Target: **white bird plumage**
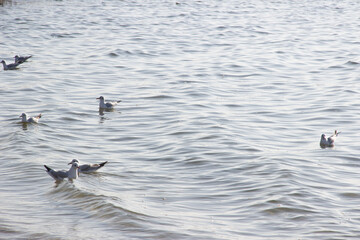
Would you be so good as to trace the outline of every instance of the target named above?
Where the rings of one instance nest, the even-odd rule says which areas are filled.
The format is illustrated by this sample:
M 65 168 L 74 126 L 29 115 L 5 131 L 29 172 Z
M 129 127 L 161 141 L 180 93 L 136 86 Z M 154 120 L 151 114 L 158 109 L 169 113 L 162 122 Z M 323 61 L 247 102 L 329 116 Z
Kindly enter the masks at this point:
M 103 162 L 99 164 L 82 164 L 80 165 L 79 161 L 77 159 L 73 159 L 69 164 L 75 163 L 75 162 L 79 164 L 79 172 L 84 173 L 91 173 L 96 171 L 104 166 L 107 162 L 108 161 Z
M 117 103 L 121 102 L 121 100 L 115 101 L 113 101 L 105 102 L 105 100 L 103 96 L 98 97 L 100 98 L 96 98 L 100 100 L 99 104 L 99 108 L 104 109 L 110 109 L 114 108 L 117 104 Z
M 45 167 L 47 172 L 54 180 L 59 181 L 64 179 L 67 178 L 70 180 L 75 179 L 77 179 L 79 175 L 79 170 L 78 172 L 79 166 L 77 162 L 71 163 L 71 166 L 68 171 L 64 170 L 61 170 L 57 171 L 53 169 L 52 169 L 46 165 L 43 166 Z
M 29 119 L 26 113 L 22 113 L 20 116 L 21 119 L 22 117 L 22 123 L 38 123 L 39 119 L 43 116 L 40 114 L 39 115 L 34 117 L 29 117 Z
M 337 137 L 340 132 L 339 133 L 336 129 L 333 135 L 332 135 L 328 138 L 327 139 L 325 134 L 322 134 L 321 137 L 320 144 L 321 148 L 332 147 L 334 147 L 334 144 Z

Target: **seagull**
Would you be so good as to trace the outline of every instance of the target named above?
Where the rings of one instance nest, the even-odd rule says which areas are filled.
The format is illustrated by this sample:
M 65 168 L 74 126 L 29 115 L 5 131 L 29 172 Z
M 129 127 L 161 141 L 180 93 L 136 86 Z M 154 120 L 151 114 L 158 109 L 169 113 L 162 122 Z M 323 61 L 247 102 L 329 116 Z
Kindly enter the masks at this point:
M 28 59 L 32 57 L 30 54 L 30 56 L 26 56 L 24 57 L 16 55 L 14 58 L 15 58 L 15 63 L 21 64 L 28 60 Z
M 30 117 L 28 118 L 26 113 L 22 113 L 20 116 L 22 119 L 22 123 L 38 123 L 38 121 L 42 116 L 40 113 L 38 116 L 34 117 Z
M 18 68 L 16 67 L 20 64 L 19 63 L 15 63 L 17 62 L 10 64 L 6 64 L 6 63 L 3 59 L 1 62 L 3 65 L 3 69 L 6 70 L 14 70 Z
M 334 134 L 328 138 L 327 139 L 325 134 L 323 134 L 321 135 L 321 139 L 320 144 L 321 148 L 332 147 L 334 147 L 334 143 L 336 138 L 340 132 L 339 133 L 336 129 L 334 133 Z
M 98 164 L 85 164 L 79 165 L 79 172 L 84 173 L 91 173 L 96 171 L 102 167 L 108 162 L 106 160 L 105 162 Z M 69 164 L 77 163 L 80 164 L 78 160 L 77 159 L 73 159 Z
M 117 103 L 121 102 L 121 100 L 112 102 L 105 102 L 105 100 L 103 96 L 101 96 L 98 98 L 95 99 L 100 99 L 99 106 L 99 108 L 110 109 L 111 109 L 117 105 Z
M 56 181 L 62 180 L 66 178 L 70 179 L 68 180 L 76 179 L 79 175 L 79 170 L 78 172 L 79 166 L 77 162 L 73 162 L 75 163 L 72 163 L 70 168 L 68 171 L 62 170 L 57 171 L 45 165 L 43 166 L 45 167 L 48 174 Z

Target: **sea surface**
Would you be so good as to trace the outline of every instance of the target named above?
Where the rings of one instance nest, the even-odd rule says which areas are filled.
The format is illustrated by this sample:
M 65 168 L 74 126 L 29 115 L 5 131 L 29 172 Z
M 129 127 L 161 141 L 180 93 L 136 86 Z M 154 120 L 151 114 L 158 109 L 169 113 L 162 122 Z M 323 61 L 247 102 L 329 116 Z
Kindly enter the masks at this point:
M 300 1 L 278 0 L 193 0 L 61 0 L 2 0 L 0 4 L 0 59 L 10 63 L 15 55 L 33 56 L 17 70 L 0 72 L 0 239 L 182 239 L 220 240 L 227 239 L 267 240 L 290 239 L 360 239 L 360 1 L 310 0 Z M 94 174 L 81 174 L 77 180 L 56 182 L 45 172 L 44 164 L 57 170 L 70 168 L 67 163 L 76 158 L 82 163 L 109 162 Z M 336 130 L 341 131 L 333 148 L 321 149 L 319 143 L 321 134 L 331 135 Z M 111 100 L 122 100 L 112 111 L 99 111 L 98 96 Z M 24 111 L 30 116 L 43 115 L 38 124 L 22 124 L 19 117 Z

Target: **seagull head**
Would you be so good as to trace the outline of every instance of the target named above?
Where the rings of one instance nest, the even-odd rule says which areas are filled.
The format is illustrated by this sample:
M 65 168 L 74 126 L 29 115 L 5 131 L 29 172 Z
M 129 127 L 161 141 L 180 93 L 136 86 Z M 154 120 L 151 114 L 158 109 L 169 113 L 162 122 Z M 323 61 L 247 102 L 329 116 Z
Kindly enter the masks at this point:
M 22 113 L 19 117 L 27 117 L 27 114 L 26 113 Z
M 102 96 L 98 97 L 100 98 L 95 98 L 97 99 L 104 100 L 104 97 Z
M 73 162 L 72 165 L 73 168 L 74 166 L 77 170 L 79 167 L 79 166 L 78 162 Z
M 80 176 L 80 172 L 79 169 L 80 169 L 78 161 L 77 163 L 76 161 L 78 160 L 74 159 L 75 160 L 77 160 L 75 161 L 72 163 L 72 167 L 73 167 L 78 171 L 76 171 L 78 178 Z
M 69 165 L 75 163 L 79 164 L 79 161 L 77 159 L 73 159 L 72 161 L 67 164 Z
M 321 139 L 326 139 L 326 135 L 324 134 L 322 134 L 321 137 Z

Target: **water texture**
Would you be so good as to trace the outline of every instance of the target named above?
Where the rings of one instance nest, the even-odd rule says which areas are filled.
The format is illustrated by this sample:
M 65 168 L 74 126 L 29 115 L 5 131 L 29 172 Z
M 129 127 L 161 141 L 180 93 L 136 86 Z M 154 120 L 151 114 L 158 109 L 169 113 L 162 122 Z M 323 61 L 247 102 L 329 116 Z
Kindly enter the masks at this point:
M 127 0 L 81 1 L 20 0 L 16 1 L 0 1 L 0 58 L 10 63 L 15 55 L 34 55 L 15 71 L 0 71 L 0 239 L 290 239 L 360 239 L 360 147 L 358 143 L 360 102 L 360 1 L 262 1 L 177 1 L 169 0 L 139 1 Z M 65 169 L 74 157 L 85 163 L 110 162 L 95 174 L 81 174 L 78 180 L 56 183 L 45 173 L 44 164 L 57 169 Z M 320 134 L 332 134 L 335 129 L 341 131 L 334 148 L 320 149 Z M 113 111 L 99 111 L 96 98 L 102 95 L 106 99 L 123 100 Z M 32 116 L 43 113 L 39 123 L 22 125 L 19 117 L 23 111 Z

